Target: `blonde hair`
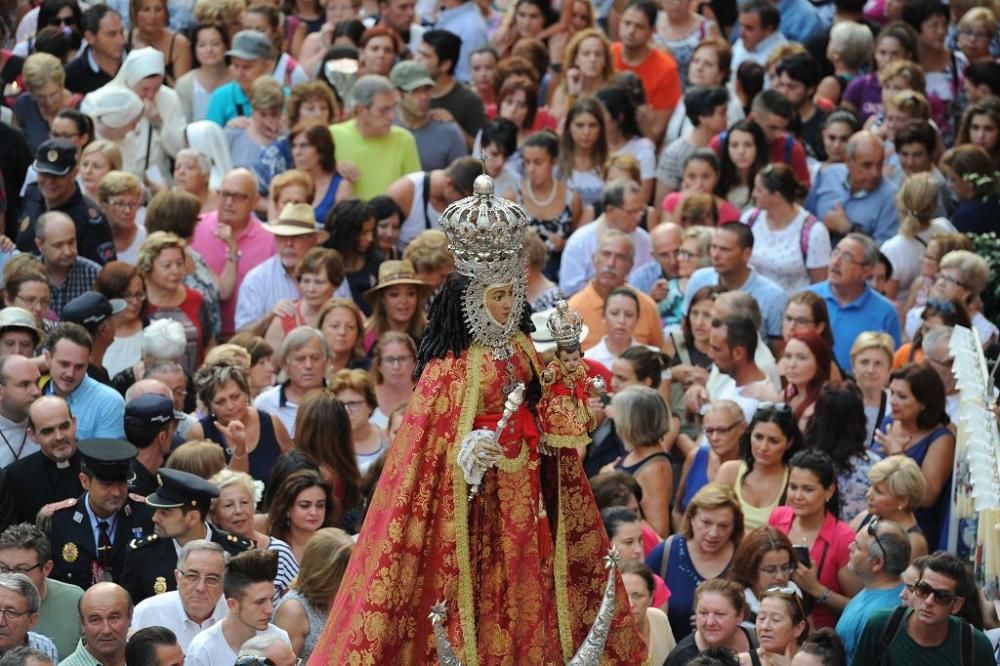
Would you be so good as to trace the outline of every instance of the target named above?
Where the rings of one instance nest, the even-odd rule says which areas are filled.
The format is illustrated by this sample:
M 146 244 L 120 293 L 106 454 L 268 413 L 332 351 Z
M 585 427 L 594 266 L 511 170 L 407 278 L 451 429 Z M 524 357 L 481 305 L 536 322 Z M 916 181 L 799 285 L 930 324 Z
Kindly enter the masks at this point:
M 100 181 L 98 187 L 98 197 L 101 204 L 108 204 L 111 198 L 117 196 L 124 194 L 135 194 L 141 196 L 143 192 L 141 183 L 137 177 L 129 172 L 113 170 L 107 173 Z
M 300 186 L 304 188 L 310 200 L 315 197 L 315 184 L 313 179 L 309 173 L 298 169 L 290 169 L 279 174 L 272 179 L 270 186 L 270 198 L 272 202 L 277 203 L 281 192 L 286 188 L 292 186 Z
M 699 510 L 712 511 L 723 508 L 731 508 L 733 515 L 733 526 L 730 540 L 736 548 L 742 541 L 744 529 L 744 520 L 740 502 L 732 488 L 718 483 L 709 483 L 702 487 L 693 497 L 685 510 L 682 521 L 681 532 L 685 539 L 691 540 L 694 536 L 692 521 Z
M 728 413 L 734 419 L 738 418 L 740 422 L 744 422 L 746 417 L 741 407 L 734 401 L 726 399 L 719 399 L 711 402 L 708 407 L 707 413 L 718 411 L 723 411 Z
M 141 276 L 145 279 L 151 272 L 154 261 L 166 249 L 175 248 L 180 250 L 183 255 L 187 243 L 176 234 L 162 231 L 157 231 L 150 234 L 140 247 L 135 265 Z
M 670 428 L 670 409 L 658 391 L 643 385 L 633 385 L 615 393 L 611 401 L 615 409 L 615 425 L 617 434 L 628 449 L 640 446 L 652 446 L 658 444 Z
M 249 98 L 252 110 L 267 111 L 282 110 L 285 102 L 282 86 L 274 79 L 270 76 L 261 76 L 255 80 L 251 86 Z
M 637 158 L 633 155 L 626 153 L 617 153 L 610 156 L 604 165 L 602 175 L 605 180 L 608 180 L 608 173 L 613 167 L 628 172 L 630 178 L 636 182 L 641 182 L 641 167 Z
M 807 53 L 806 48 L 798 42 L 790 41 L 775 48 L 768 57 L 765 64 L 765 70 L 769 71 L 779 62 L 790 56 Z
M 976 253 L 966 250 L 955 250 L 944 255 L 939 262 L 939 270 L 950 269 L 955 269 L 960 271 L 962 275 L 962 280 L 966 285 L 967 290 L 975 297 L 984 289 L 989 280 L 990 274 L 990 269 L 985 259 Z
M 887 65 L 878 72 L 879 81 L 881 86 L 885 87 L 888 81 L 900 75 L 908 80 L 910 89 L 916 91 L 926 90 L 926 77 L 923 69 L 919 64 L 906 60 L 897 60 Z
M 609 81 L 614 74 L 614 64 L 613 60 L 611 42 L 602 30 L 595 28 L 588 28 L 573 35 L 565 48 L 563 63 L 563 73 L 575 67 L 575 61 L 582 43 L 587 39 L 594 38 L 599 40 L 603 48 L 605 59 L 604 66 L 600 75 L 603 81 Z M 565 88 L 565 78 L 562 84 Z M 571 2 L 574 0 L 566 0 Z
M 226 467 L 225 455 L 221 446 L 212 440 L 204 439 L 190 441 L 181 445 L 171 453 L 163 467 L 188 472 L 205 479 L 209 479 Z
M 87 156 L 92 153 L 101 153 L 108 161 L 112 170 L 120 170 L 123 164 L 123 160 L 121 152 L 118 146 L 114 143 L 108 140 L 98 139 L 85 146 L 81 152 L 81 162 Z
M 875 463 L 869 471 L 868 476 L 872 485 L 884 482 L 890 494 L 899 499 L 906 499 L 909 511 L 920 507 L 924 499 L 926 488 L 926 481 L 920 468 L 914 460 L 906 456 L 898 455 L 888 457 Z
M 529 229 L 525 235 L 524 240 L 524 247 L 528 266 L 540 272 L 543 270 L 548 259 L 548 250 L 538 233 L 534 229 Z
M 227 30 L 238 22 L 247 8 L 247 0 L 197 0 L 194 9 L 194 15 L 197 23 L 213 23 L 221 25 Z
M 238 366 L 249 372 L 252 366 L 252 355 L 246 348 L 240 345 L 231 343 L 224 343 L 214 347 L 206 353 L 203 363 L 203 367 L 211 365 L 233 365 Z
M 980 26 L 984 27 L 986 32 L 993 36 L 997 32 L 998 24 L 997 17 L 991 9 L 991 8 L 980 6 L 971 9 L 964 14 L 958 22 L 958 29 L 969 29 Z
M 318 530 L 309 538 L 305 546 L 297 575 L 291 584 L 291 588 L 297 590 L 312 607 L 324 610 L 329 608 L 339 589 L 353 551 L 354 541 L 346 532 L 338 528 L 326 527 Z
M 884 102 L 886 107 L 892 107 L 908 115 L 911 120 L 919 120 L 928 121 L 930 118 L 930 105 L 926 97 L 921 93 L 914 90 L 903 90 L 894 94 Z
M 939 187 L 930 173 L 917 173 L 909 176 L 904 180 L 896 195 L 896 206 L 900 220 L 899 235 L 905 238 L 914 238 L 920 230 L 926 228 L 937 212 L 939 201 Z
M 700 192 L 694 192 L 684 197 L 678 207 L 676 213 L 677 218 L 682 227 L 706 226 L 706 222 L 712 225 L 716 224 L 717 213 L 714 198 L 711 194 Z
M 29 91 L 33 92 L 43 87 L 49 83 L 54 82 L 61 88 L 65 86 L 65 72 L 59 58 L 47 53 L 34 53 L 25 60 L 22 67 L 22 73 L 24 82 Z
M 441 230 L 431 229 L 422 232 L 408 244 L 403 254 L 403 259 L 410 261 L 417 273 L 424 273 L 454 265 L 454 259 L 448 245 L 447 237 Z
M 850 357 L 852 361 L 860 354 L 870 349 L 876 349 L 881 351 L 886 355 L 891 367 L 895 351 L 895 344 L 891 336 L 884 332 L 872 331 L 869 331 L 860 333 L 853 343 L 850 350 Z

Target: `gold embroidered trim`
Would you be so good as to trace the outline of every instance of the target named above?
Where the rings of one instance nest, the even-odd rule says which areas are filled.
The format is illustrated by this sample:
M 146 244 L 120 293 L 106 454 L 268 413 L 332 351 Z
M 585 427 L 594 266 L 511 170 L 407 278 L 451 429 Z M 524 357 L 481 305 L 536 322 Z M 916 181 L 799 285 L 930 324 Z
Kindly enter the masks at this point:
M 588 445 L 591 439 L 588 435 L 564 435 L 544 434 L 544 442 L 550 446 L 556 448 L 575 448 Z
M 522 444 L 520 452 L 516 458 L 508 458 L 504 457 L 499 460 L 496 465 L 498 469 L 508 473 L 514 472 L 524 467 L 528 459 L 528 446 L 522 442 Z
M 564 660 L 569 661 L 574 653 L 574 647 L 570 624 L 569 598 L 567 581 L 568 575 L 566 529 L 562 497 L 562 473 L 563 453 L 557 453 L 557 522 L 556 539 L 554 555 L 554 583 L 557 605 L 557 619 Z
M 471 571 L 468 514 L 468 488 L 463 475 L 458 468 L 457 457 L 460 442 L 471 430 L 479 400 L 481 373 L 484 349 L 481 345 L 472 344 L 467 353 L 467 374 L 466 389 L 455 437 L 448 459 L 453 471 L 453 500 L 455 504 L 455 532 L 458 575 L 457 593 L 459 618 L 463 636 L 461 650 L 464 654 L 463 663 L 469 666 L 477 666 L 478 659 Z

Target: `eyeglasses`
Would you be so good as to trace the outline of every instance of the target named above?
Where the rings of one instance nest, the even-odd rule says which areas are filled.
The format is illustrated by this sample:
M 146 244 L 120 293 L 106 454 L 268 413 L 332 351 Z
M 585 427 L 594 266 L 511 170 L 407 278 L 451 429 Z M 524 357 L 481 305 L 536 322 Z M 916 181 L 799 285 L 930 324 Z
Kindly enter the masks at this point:
M 941 273 L 937 275 L 936 281 L 940 282 L 954 286 L 958 286 L 968 290 L 969 286 L 965 283 L 958 280 L 948 275 Z
M 784 315 L 784 323 L 792 325 L 796 327 L 802 327 L 815 324 L 814 320 L 803 317 L 793 317 L 789 315 Z
M 875 518 L 870 521 L 867 527 L 867 534 L 873 538 L 881 551 L 884 560 L 887 556 L 887 552 L 880 540 L 877 533 L 877 526 L 880 520 L 879 518 Z
M 146 298 L 146 294 L 143 292 L 138 292 L 134 293 L 127 293 L 123 294 L 122 298 L 127 301 L 132 301 L 143 302 Z
M 77 132 L 54 132 L 50 132 L 51 139 L 71 139 L 81 135 L 81 133 Z
M 347 411 L 352 412 L 359 411 L 367 405 L 366 401 L 361 400 L 356 401 L 341 401 L 343 405 Z
M 758 414 L 762 411 L 772 411 L 781 414 L 791 414 L 791 409 L 787 403 L 781 402 L 776 403 L 774 402 L 763 402 L 758 405 L 757 412 Z
M 415 360 L 412 355 L 406 355 L 404 356 L 389 356 L 383 357 L 382 361 L 386 364 L 391 366 L 400 365 L 409 361 Z
M 243 203 L 249 201 L 251 194 L 244 193 L 240 192 L 224 191 L 220 191 L 219 195 L 221 199 L 231 199 L 237 202 Z
M 23 567 L 11 568 L 4 565 L 0 565 L 0 574 L 26 574 L 40 567 L 42 563 L 38 563 L 30 567 Z
M 865 265 L 865 261 L 860 261 L 856 259 L 849 253 L 835 248 L 832 252 L 830 258 L 831 263 L 839 260 L 849 265 L 853 264 L 860 265 Z
M 758 571 L 770 576 L 774 576 L 779 574 L 788 575 L 795 570 L 795 566 L 792 562 L 781 565 L 771 565 L 758 567 Z
M 992 35 L 988 32 L 982 31 L 977 31 L 969 29 L 962 29 L 958 31 L 959 36 L 966 37 L 976 40 L 985 41 L 989 41 Z
M 193 585 L 196 585 L 203 580 L 207 587 L 215 587 L 222 584 L 222 578 L 219 576 L 210 574 L 206 575 L 202 575 L 196 572 L 181 572 L 181 573 L 184 580 Z
M 0 619 L 7 621 L 17 620 L 29 614 L 31 611 L 19 611 L 9 608 L 0 608 Z
M 109 201 L 110 206 L 118 210 L 127 211 L 136 210 L 140 207 L 140 203 L 133 201 L 121 200 Z
M 725 434 L 730 432 L 735 428 L 743 423 L 743 420 L 739 420 L 726 427 L 706 427 L 702 429 L 707 438 L 708 437 Z
M 933 595 L 935 603 L 940 606 L 945 606 L 950 604 L 958 598 L 958 595 L 953 592 L 945 590 L 940 590 L 932 587 L 920 579 L 913 585 L 913 591 L 918 598 L 925 599 Z
M 700 258 L 701 254 L 699 253 L 691 252 L 687 250 L 682 249 L 677 252 L 678 257 L 683 260 L 689 260 L 693 258 Z

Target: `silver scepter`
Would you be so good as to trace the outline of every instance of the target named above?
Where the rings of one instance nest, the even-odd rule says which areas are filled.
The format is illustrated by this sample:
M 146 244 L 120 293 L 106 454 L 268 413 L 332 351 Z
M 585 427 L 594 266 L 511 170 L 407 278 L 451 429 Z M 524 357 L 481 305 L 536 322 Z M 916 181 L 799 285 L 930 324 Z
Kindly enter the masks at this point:
M 499 444 L 500 439 L 511 418 L 524 402 L 524 393 L 525 387 L 523 383 L 518 383 L 508 395 L 502 415 L 494 431 L 482 429 L 472 431 L 463 438 L 458 456 L 458 462 L 465 475 L 466 482 L 469 486 L 469 493 L 468 497 L 470 501 L 478 494 L 482 479 L 489 467 L 496 463 L 482 447 L 483 443 L 488 442 Z

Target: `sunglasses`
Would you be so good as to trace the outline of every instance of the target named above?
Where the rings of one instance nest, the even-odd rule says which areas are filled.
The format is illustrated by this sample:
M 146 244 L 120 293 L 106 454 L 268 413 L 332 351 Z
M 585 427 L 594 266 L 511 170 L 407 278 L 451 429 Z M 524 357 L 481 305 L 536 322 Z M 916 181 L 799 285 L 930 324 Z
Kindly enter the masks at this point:
M 877 526 L 880 520 L 879 518 L 874 518 L 867 526 L 867 534 L 873 538 L 880 549 L 882 553 L 883 558 L 885 558 L 887 552 L 880 540 L 877 533 Z
M 805 609 L 799 596 L 795 588 L 788 586 L 773 586 L 765 590 L 763 596 L 780 596 L 794 600 L 795 603 L 798 607 L 803 617 L 806 615 Z
M 781 402 L 776 403 L 774 402 L 763 402 L 758 405 L 757 412 L 766 411 L 772 411 L 781 414 L 791 414 L 791 408 L 787 403 Z
M 940 606 L 945 606 L 950 604 L 958 598 L 957 594 L 951 591 L 935 589 L 920 579 L 913 585 L 913 591 L 918 598 L 925 599 L 933 595 L 935 603 Z

